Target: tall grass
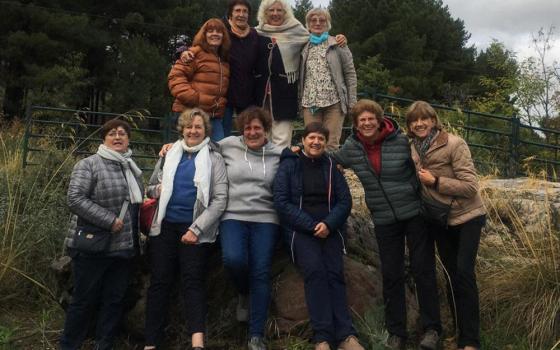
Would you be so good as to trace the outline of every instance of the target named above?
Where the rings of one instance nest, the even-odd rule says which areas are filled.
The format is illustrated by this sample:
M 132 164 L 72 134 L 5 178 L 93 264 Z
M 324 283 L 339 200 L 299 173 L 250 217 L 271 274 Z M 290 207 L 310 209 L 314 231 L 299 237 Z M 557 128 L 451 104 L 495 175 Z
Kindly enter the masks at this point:
M 552 349 L 559 339 L 560 303 L 560 234 L 554 227 L 548 193 L 548 183 L 535 180 L 527 182 L 527 186 L 534 187 L 530 190 L 539 192 L 539 198 L 526 198 L 528 190 L 521 196 L 520 192 L 502 192 L 498 195 L 489 191 L 483 191 L 489 215 L 489 224 L 496 232 L 481 242 L 479 257 L 479 273 L 482 314 L 486 324 L 505 332 L 507 336 L 517 337 L 521 334 L 526 335 L 531 349 Z M 525 206 L 527 211 L 522 213 L 519 206 Z M 532 220 L 528 223 L 529 215 Z
M 0 129 L 0 303 L 6 303 L 10 301 L 29 300 L 29 297 L 46 297 L 54 301 L 56 295 L 54 277 L 49 271 L 50 261 L 61 254 L 65 225 L 69 218 L 65 199 L 65 190 L 72 162 L 64 162 L 66 155 L 64 151 L 58 151 L 45 142 L 41 145 L 46 151 L 41 153 L 36 160 L 41 166 L 22 168 L 22 146 L 23 128 L 17 123 L 8 128 Z

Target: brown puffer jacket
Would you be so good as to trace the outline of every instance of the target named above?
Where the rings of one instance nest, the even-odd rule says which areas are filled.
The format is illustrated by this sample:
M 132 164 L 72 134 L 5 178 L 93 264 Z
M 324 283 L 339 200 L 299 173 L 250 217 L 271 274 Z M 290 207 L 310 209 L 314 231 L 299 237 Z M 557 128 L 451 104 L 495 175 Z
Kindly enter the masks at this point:
M 168 76 L 168 86 L 171 93 L 175 98 L 172 109 L 173 112 L 181 112 L 188 107 L 197 107 L 202 109 L 212 117 L 222 117 L 226 106 L 226 96 L 229 83 L 229 64 L 223 61 L 215 54 L 204 51 L 201 47 L 195 46 L 189 50 L 195 55 L 194 59 L 190 62 L 185 64 L 181 60 L 177 60 L 173 66 Z
M 415 147 L 411 144 L 411 153 L 417 170 L 423 168 L 430 171 L 433 175 L 439 178 L 437 187 L 426 186 L 422 185 L 422 195 L 448 204 L 453 199 L 448 225 L 459 225 L 486 213 L 479 191 L 478 181 L 476 172 L 468 145 L 462 138 L 444 131 L 440 131 L 430 146 L 424 158 L 421 159 Z

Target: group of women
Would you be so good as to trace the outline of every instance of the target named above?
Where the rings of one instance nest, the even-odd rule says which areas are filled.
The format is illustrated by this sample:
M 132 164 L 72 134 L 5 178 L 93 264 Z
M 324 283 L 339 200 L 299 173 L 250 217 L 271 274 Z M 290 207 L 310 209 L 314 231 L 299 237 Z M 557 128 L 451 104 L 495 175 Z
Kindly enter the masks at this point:
M 344 38 L 329 37 L 330 17 L 325 9 L 314 9 L 306 15 L 307 30 L 294 17 L 286 0 L 262 0 L 258 13 L 259 24 L 255 30 L 247 24 L 252 8 L 247 0 L 231 0 L 228 6 L 228 20 L 209 19 L 196 35 L 192 47 L 174 65 L 169 74 L 169 87 L 173 97 L 180 139 L 168 148 L 164 158 L 159 160 L 147 188 L 147 195 L 158 200 L 157 211 L 149 234 L 148 255 L 152 272 L 146 309 L 146 350 L 161 348 L 170 293 L 176 274 L 180 274 L 192 349 L 204 349 L 206 310 L 205 274 L 209 247 L 219 237 L 224 264 L 238 292 L 236 319 L 249 322 L 249 350 L 265 350 L 265 326 L 271 293 L 270 268 L 274 248 L 280 235 L 280 224 L 273 202 L 273 185 L 283 149 L 291 143 L 292 123 L 301 109 L 306 124 L 320 122 L 327 130 L 328 148 L 340 165 L 354 169 L 363 185 L 376 228 L 382 263 L 388 347 L 402 350 L 407 338 L 404 302 L 404 244 L 406 236 L 419 298 L 424 334 L 419 346 L 435 350 L 441 331 L 435 281 L 434 247 L 431 233 L 435 233 L 439 252 L 449 275 L 459 331 L 458 350 L 479 349 L 478 295 L 473 267 L 484 215 L 470 153 L 463 140 L 443 131 L 434 110 L 424 102 L 413 103 L 406 116 L 410 145 L 396 123 L 383 115 L 383 111 L 374 101 L 356 101 L 356 73 Z M 99 304 L 95 348 L 111 350 L 134 257 L 138 249 L 138 207 L 142 200 L 141 172 L 129 156 L 130 125 L 114 119 L 102 127 L 103 143 L 96 154 L 76 163 L 68 191 L 69 205 L 75 216 L 65 244 L 73 256 L 74 292 L 61 341 L 61 349 L 78 349 L 86 336 L 87 324 L 93 307 Z M 82 251 L 75 242 L 86 225 L 96 226 L 111 235 L 109 247 L 101 254 Z M 421 197 L 429 197 L 451 205 L 447 227 L 427 225 L 421 214 Z M 351 114 L 355 131 L 338 151 L 345 114 Z M 229 136 L 234 114 L 240 136 Z M 363 349 L 354 338 L 352 346 L 336 345 L 343 349 Z

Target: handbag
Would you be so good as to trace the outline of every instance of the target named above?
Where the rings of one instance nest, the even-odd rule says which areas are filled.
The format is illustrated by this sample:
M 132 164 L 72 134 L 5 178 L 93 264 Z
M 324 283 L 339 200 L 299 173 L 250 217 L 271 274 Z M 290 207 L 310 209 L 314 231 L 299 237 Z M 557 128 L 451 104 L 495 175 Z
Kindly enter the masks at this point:
M 154 218 L 157 211 L 158 201 L 157 199 L 151 198 L 144 200 L 140 208 L 139 218 L 140 226 L 140 232 L 146 235 L 150 235 L 149 234 Z
M 422 199 L 421 212 L 427 222 L 437 225 L 441 227 L 447 228 L 448 222 L 449 214 L 453 200 L 449 203 L 443 203 L 435 199 L 429 198 L 423 196 Z
M 147 236 L 149 235 L 155 215 L 156 215 L 158 206 L 158 199 L 153 198 L 145 199 L 141 206 L 140 205 L 139 220 L 140 232 Z M 150 185 L 158 179 L 165 163 L 165 157 L 162 157 L 156 164 L 150 178 Z
M 93 254 L 100 254 L 108 251 L 110 246 L 113 234 L 112 232 L 98 227 L 94 225 L 85 223 L 85 220 L 78 217 L 75 235 L 74 236 L 74 248 L 80 251 Z M 124 220 L 129 204 L 129 200 L 125 200 L 122 205 L 118 218 Z
M 111 242 L 112 234 L 111 232 L 97 227 L 92 225 L 78 225 L 76 228 L 76 232 L 74 236 L 74 248 L 80 251 L 90 253 L 97 254 L 105 252 L 108 250 Z

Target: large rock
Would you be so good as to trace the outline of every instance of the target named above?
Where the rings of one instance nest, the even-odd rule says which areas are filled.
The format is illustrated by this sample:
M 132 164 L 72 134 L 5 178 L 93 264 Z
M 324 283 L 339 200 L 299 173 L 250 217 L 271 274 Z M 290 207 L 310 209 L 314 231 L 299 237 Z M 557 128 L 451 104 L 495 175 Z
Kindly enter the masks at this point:
M 552 229 L 560 231 L 560 183 L 538 180 L 531 178 L 518 178 L 514 179 L 496 179 L 482 180 L 480 184 L 482 196 L 489 214 L 499 220 L 491 220 L 485 232 L 504 233 L 526 232 L 532 234 L 538 234 L 546 230 Z

